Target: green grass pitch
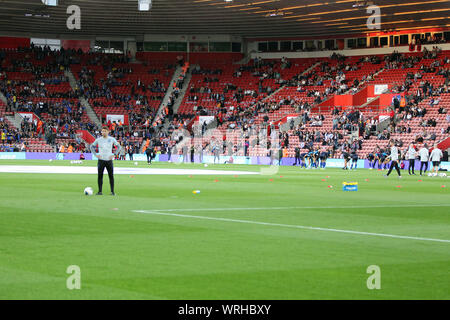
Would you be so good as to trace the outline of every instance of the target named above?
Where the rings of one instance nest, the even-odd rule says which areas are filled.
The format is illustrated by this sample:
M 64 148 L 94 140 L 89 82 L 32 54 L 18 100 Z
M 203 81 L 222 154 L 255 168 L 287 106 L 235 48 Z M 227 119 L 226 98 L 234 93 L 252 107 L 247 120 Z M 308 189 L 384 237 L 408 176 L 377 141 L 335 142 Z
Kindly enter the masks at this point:
M 109 196 L 108 178 L 105 173 L 104 197 L 84 196 L 83 189 L 91 185 L 96 193 L 96 175 L 0 173 L 0 299 L 450 299 L 450 242 L 429 241 L 418 238 L 450 240 L 450 182 L 449 178 L 409 176 L 405 171 L 403 179 L 398 179 L 395 172 L 387 179 L 383 177 L 384 172 L 363 170 L 345 172 L 339 169 L 307 170 L 291 167 L 281 167 L 276 175 L 235 176 L 115 175 L 117 197 Z M 159 163 L 151 166 L 159 168 L 184 168 L 259 171 L 260 167 L 239 165 L 179 165 Z M 67 290 L 67 268 L 75 264 L 81 269 L 81 290 Z M 381 271 L 381 289 L 369 290 L 366 283 L 370 275 L 366 271 L 369 265 L 378 265 Z M 67 161 L 13 161 L 1 160 L 0 165 L 72 165 Z M 342 192 L 342 181 L 359 182 L 359 192 Z M 402 238 L 378 236 L 370 233 L 414 237 Z M 115 162 L 115 166 L 136 167 L 131 163 Z M 86 161 L 82 166 L 96 166 L 94 161 Z M 200 190 L 201 194 L 193 194 L 192 190 Z M 148 167 L 141 161 L 139 168 Z M 324 229 L 308 229 L 303 227 L 316 227 Z

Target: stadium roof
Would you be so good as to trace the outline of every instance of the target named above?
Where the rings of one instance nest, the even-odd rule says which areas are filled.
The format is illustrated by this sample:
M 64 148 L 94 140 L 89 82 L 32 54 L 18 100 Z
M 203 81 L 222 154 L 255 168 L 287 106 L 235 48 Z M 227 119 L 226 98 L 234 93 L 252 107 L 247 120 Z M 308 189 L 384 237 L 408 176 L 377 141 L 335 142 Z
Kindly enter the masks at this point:
M 223 34 L 248 37 L 302 37 L 340 35 L 368 32 L 366 25 L 367 18 L 366 7 L 369 1 L 339 0 L 236 0 L 229 2 L 222 0 L 152 0 L 152 7 L 150 11 L 138 11 L 138 0 L 59 0 L 58 6 L 54 7 L 44 5 L 41 0 L 0 0 L 0 32 L 4 35 L 10 34 L 27 36 L 42 35 L 52 35 L 77 38 L 100 36 L 141 36 L 145 34 Z M 374 3 L 381 8 L 382 31 L 397 29 L 429 27 L 450 27 L 450 0 L 378 0 Z M 68 5 L 78 5 L 81 9 L 81 30 L 67 30 L 66 21 L 69 16 L 66 12 Z

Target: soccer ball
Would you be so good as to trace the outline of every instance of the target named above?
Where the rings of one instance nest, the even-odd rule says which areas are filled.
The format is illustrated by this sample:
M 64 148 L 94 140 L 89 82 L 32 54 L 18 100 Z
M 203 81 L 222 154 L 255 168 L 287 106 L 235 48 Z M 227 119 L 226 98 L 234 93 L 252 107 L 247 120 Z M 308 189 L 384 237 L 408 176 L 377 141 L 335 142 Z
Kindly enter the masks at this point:
M 447 176 L 446 173 L 439 173 L 439 176 L 443 178 Z
M 86 187 L 84 190 L 84 194 L 88 196 L 94 195 L 93 194 L 93 189 L 90 187 Z
M 428 176 L 431 177 L 433 176 L 433 173 L 428 173 Z
M 208 164 L 204 164 L 204 167 L 208 167 Z
M 49 162 L 52 162 L 53 160 L 54 159 L 49 159 Z
M 138 162 L 134 162 L 134 163 L 137 167 L 138 163 Z

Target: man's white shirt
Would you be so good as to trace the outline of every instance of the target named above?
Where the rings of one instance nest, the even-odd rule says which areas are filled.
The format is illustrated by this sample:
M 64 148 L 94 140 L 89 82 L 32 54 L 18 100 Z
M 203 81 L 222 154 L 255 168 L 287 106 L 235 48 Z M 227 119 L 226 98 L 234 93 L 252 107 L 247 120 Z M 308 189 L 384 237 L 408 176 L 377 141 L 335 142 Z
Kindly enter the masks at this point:
M 98 153 L 97 155 L 99 160 L 103 160 L 108 161 L 114 154 L 112 151 L 114 145 L 118 148 L 116 152 L 117 155 L 119 150 L 120 152 L 120 145 L 115 138 L 111 137 L 106 137 L 108 138 L 99 137 L 101 138 L 96 139 L 92 145 L 91 144 L 91 149 L 92 153 L 95 153 L 95 147 L 98 146 Z
M 421 148 L 419 152 L 420 157 L 420 161 L 423 162 L 427 162 L 429 158 L 429 152 L 427 148 Z
M 398 161 L 398 148 L 396 146 L 392 146 L 391 149 L 391 153 L 390 155 L 391 161 Z
M 440 161 L 443 156 L 443 155 L 442 151 L 438 148 L 437 148 L 433 149 L 433 150 L 430 155 L 431 161 L 435 162 L 436 161 Z
M 415 159 L 416 153 L 416 149 L 415 151 L 414 147 L 411 146 L 411 148 L 410 146 L 407 152 L 408 159 Z

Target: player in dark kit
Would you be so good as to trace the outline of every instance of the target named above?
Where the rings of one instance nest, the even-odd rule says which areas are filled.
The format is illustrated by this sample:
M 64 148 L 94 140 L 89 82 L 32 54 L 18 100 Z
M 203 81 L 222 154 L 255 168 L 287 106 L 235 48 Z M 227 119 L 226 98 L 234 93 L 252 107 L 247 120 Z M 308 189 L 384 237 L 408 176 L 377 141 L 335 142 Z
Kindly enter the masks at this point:
M 319 149 L 316 149 L 313 153 L 314 162 L 314 166 L 315 168 L 319 168 L 319 162 L 320 154 Z
M 146 157 L 147 155 L 147 160 L 148 164 L 152 164 L 151 163 L 155 156 L 154 152 L 154 148 L 150 146 L 145 150 Z
M 295 149 L 295 164 L 294 162 L 293 166 L 300 165 L 301 165 L 300 149 L 301 148 L 297 147 Z
M 379 169 L 388 169 L 388 166 L 389 162 L 386 162 L 388 155 L 384 149 L 380 149 L 379 160 Z
M 328 150 L 327 152 L 324 148 L 320 153 L 319 155 L 320 163 L 320 167 L 321 169 L 325 169 L 326 165 L 326 161 L 328 157 Z
M 348 162 L 350 159 L 350 155 L 348 151 L 349 150 L 344 150 L 343 153 L 344 163 L 344 167 L 341 169 L 346 170 L 348 170 Z
M 300 156 L 300 167 L 302 168 L 306 168 L 307 166 L 306 159 L 308 155 L 307 153 L 301 153 Z
M 352 150 L 350 157 L 351 157 L 351 165 L 350 170 L 353 170 L 353 166 L 354 167 L 356 171 L 357 167 L 358 156 L 356 150 Z
M 374 168 L 375 162 L 375 157 L 373 153 L 369 153 L 367 156 L 367 160 L 369 161 L 369 170 L 372 170 Z
M 374 170 L 377 163 L 378 165 L 378 169 L 381 170 L 381 164 L 382 166 L 381 159 L 381 154 L 382 154 L 381 150 L 378 145 L 377 145 L 373 152 L 374 156 L 373 166 Z
M 120 150 L 120 145 L 115 138 L 108 136 L 109 132 L 108 127 L 103 127 L 101 131 L 102 137 L 95 140 L 91 146 L 91 151 L 98 159 L 98 191 L 97 195 L 102 195 L 103 178 L 103 174 L 105 167 L 108 173 L 110 185 L 111 195 L 115 195 L 114 188 L 113 161 L 114 158 L 119 154 Z M 114 146 L 116 147 L 116 151 L 113 153 L 112 151 Z

